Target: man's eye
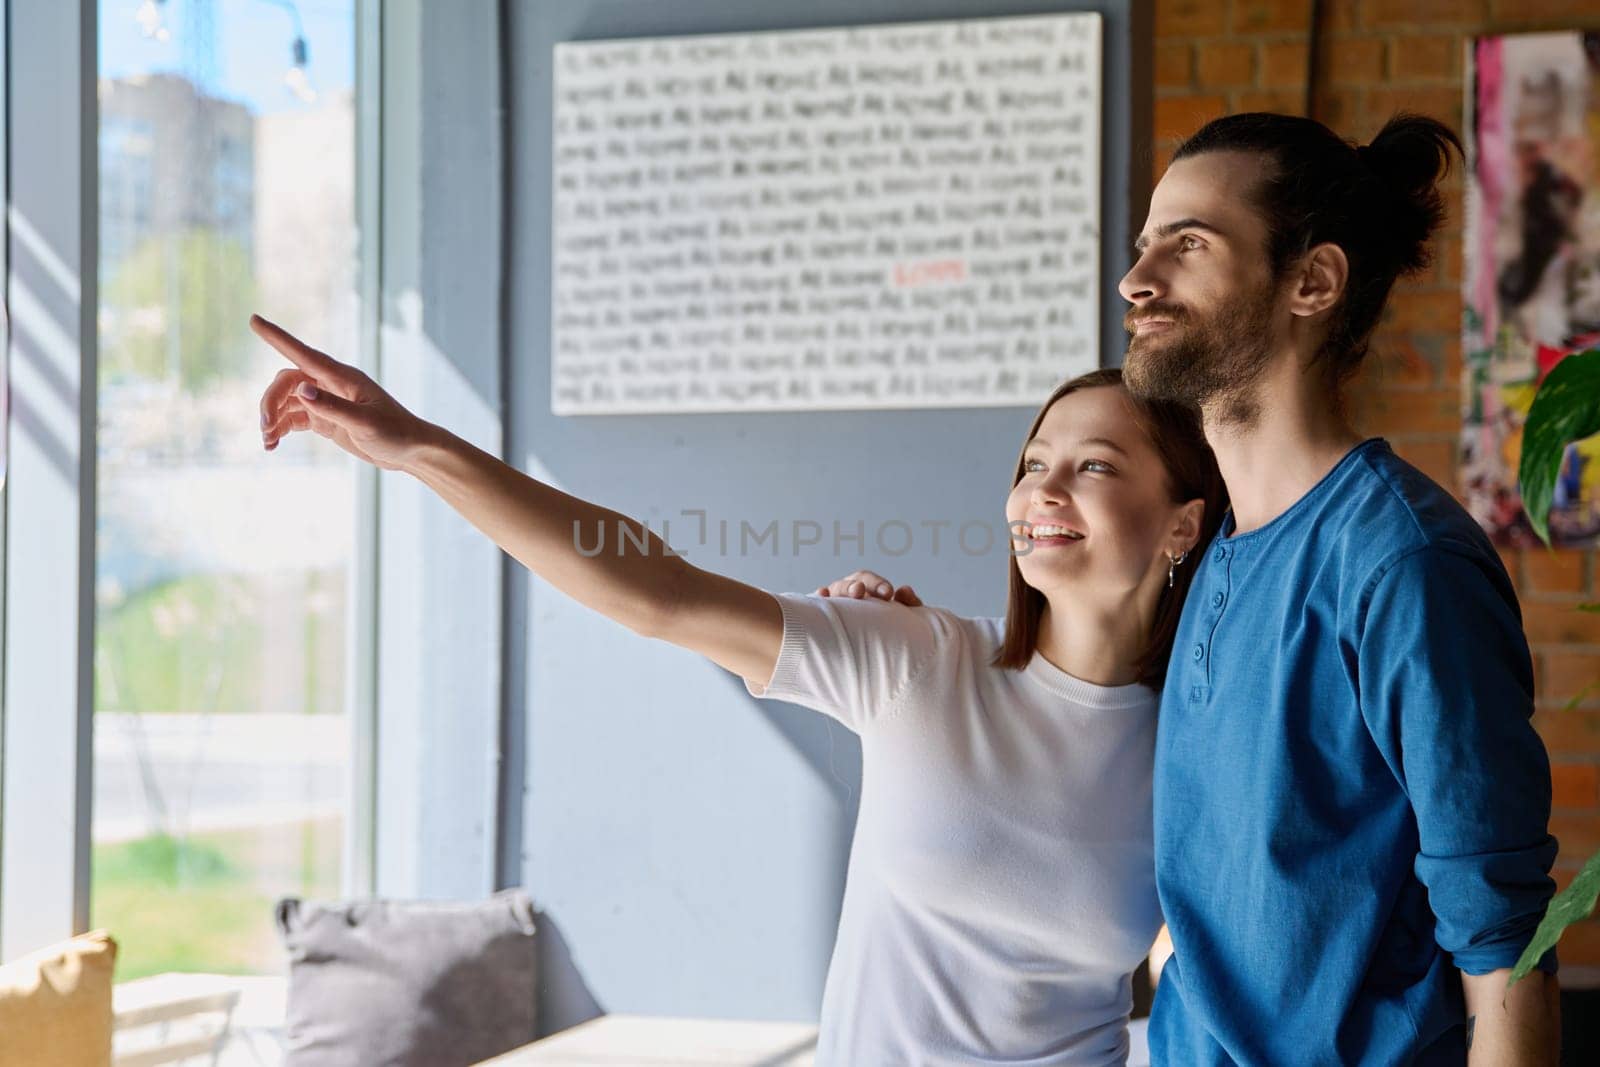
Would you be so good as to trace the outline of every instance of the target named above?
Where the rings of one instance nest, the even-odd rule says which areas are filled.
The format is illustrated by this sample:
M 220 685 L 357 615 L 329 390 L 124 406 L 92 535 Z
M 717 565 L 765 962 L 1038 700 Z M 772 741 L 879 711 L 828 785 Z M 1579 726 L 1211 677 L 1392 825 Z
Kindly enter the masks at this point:
M 1202 245 L 1198 238 L 1191 235 L 1184 235 L 1180 240 L 1180 251 L 1189 251 L 1199 249 Z

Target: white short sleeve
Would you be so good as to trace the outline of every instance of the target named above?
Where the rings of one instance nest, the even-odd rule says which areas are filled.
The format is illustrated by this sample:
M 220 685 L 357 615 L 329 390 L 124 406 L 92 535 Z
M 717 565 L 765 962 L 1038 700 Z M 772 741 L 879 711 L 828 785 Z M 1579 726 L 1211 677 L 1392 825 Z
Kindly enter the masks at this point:
M 771 678 L 764 687 L 745 681 L 752 696 L 786 700 L 830 715 L 858 733 L 896 702 L 916 675 L 938 654 L 942 644 L 959 639 L 959 631 L 940 609 L 917 608 L 871 599 L 838 598 L 796 594 L 774 594 L 783 612 L 783 634 L 781 650 Z

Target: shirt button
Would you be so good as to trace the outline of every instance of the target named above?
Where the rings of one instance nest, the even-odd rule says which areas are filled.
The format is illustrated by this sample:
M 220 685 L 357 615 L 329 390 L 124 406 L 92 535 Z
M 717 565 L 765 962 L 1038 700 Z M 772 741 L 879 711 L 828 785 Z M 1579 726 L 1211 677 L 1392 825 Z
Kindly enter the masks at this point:
M 1224 547 L 1218 547 L 1214 555 L 1214 560 L 1220 563 L 1225 560 L 1227 556 L 1227 549 Z
M 1225 599 L 1224 594 L 1218 592 L 1214 594 L 1212 601 L 1212 606 L 1219 609 L 1223 604 Z
M 1192 653 L 1194 661 L 1198 662 L 1202 660 L 1204 655 L 1203 645 L 1197 644 L 1194 648 Z

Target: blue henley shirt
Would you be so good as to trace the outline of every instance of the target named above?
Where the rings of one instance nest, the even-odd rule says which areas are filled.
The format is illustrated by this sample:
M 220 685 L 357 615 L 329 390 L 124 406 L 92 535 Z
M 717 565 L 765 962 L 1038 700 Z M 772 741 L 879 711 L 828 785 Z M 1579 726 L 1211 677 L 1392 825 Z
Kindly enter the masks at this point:
M 1512 966 L 1530 939 L 1555 888 L 1548 874 L 1558 846 L 1547 830 L 1551 792 L 1548 756 L 1532 725 L 1533 671 L 1513 586 L 1488 538 L 1453 498 L 1374 437 L 1360 444 L 1288 511 L 1259 529 L 1235 536 L 1232 513 L 1201 559 L 1180 623 L 1161 703 L 1153 784 L 1158 896 L 1175 948 L 1157 987 L 1149 1040 L 1157 1065 L 1464 1063 L 1464 1006 L 1458 970 L 1474 975 Z M 1555 971 L 1553 951 L 1540 964 Z

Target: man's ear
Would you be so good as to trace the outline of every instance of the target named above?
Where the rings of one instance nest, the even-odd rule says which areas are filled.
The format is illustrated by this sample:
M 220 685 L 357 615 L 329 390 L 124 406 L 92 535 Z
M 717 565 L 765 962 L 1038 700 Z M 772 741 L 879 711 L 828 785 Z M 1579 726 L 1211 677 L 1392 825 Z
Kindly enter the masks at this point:
M 1310 249 L 1303 258 L 1296 274 L 1296 284 L 1290 298 L 1289 311 L 1296 316 L 1309 317 L 1335 305 L 1343 296 L 1348 283 L 1349 265 L 1344 250 L 1335 243 L 1325 242 Z

